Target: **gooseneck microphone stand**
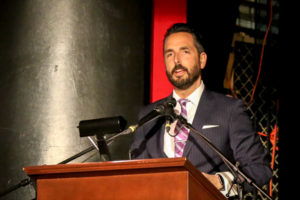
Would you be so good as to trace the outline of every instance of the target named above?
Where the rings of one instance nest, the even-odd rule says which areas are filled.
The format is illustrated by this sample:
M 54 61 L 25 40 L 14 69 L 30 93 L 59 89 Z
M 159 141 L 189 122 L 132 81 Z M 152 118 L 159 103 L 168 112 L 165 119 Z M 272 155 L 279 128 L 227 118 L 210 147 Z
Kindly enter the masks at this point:
M 177 119 L 184 125 L 189 129 L 195 133 L 199 137 L 215 152 L 217 153 L 228 167 L 229 169 L 232 173 L 234 177 L 234 182 L 239 186 L 237 187 L 242 187 L 241 185 L 246 181 L 248 184 L 254 187 L 264 195 L 267 199 L 272 200 L 272 198 L 267 194 L 256 184 L 248 177 L 242 172 L 239 170 L 238 166 L 239 164 L 238 163 L 235 165 L 231 162 L 213 145 L 211 141 L 207 138 L 200 132 L 194 128 L 191 124 L 187 122 L 187 120 L 180 115 L 178 115 L 171 111 L 170 110 L 168 114 L 173 120 Z M 242 198 L 242 195 L 240 195 L 240 198 Z M 227 196 L 229 194 L 228 192 Z

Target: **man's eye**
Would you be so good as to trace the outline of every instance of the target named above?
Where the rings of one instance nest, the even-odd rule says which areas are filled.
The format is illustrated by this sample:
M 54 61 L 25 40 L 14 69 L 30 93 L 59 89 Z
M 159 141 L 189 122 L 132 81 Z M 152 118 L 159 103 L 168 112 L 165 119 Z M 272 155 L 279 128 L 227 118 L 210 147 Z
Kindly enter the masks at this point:
M 169 57 L 173 55 L 172 53 L 168 53 L 167 52 L 166 57 Z
M 189 51 L 188 50 L 184 50 L 184 53 L 189 53 Z

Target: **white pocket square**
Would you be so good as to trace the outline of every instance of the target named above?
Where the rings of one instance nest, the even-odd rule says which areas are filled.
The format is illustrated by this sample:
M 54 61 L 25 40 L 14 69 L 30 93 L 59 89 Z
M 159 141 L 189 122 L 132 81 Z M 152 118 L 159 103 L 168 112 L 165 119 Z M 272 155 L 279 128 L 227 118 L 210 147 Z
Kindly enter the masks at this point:
M 203 125 L 202 129 L 206 129 L 218 127 L 221 125 Z

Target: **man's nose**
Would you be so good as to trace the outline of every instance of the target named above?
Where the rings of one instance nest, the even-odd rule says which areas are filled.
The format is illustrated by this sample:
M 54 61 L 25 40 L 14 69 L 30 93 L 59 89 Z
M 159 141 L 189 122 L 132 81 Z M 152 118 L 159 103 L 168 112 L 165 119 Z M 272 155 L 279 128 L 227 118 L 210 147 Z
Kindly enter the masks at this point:
M 178 53 L 175 53 L 174 60 L 175 64 L 180 64 L 180 57 Z

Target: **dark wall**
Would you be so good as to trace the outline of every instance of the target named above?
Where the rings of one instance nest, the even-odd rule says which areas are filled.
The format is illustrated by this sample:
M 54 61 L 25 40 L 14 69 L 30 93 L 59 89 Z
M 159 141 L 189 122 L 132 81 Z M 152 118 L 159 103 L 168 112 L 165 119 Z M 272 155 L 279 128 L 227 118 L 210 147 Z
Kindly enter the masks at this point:
M 298 161 L 300 136 L 299 131 L 299 94 L 299 51 L 296 50 L 300 43 L 300 30 L 295 27 L 295 23 L 299 18 L 299 8 L 289 2 L 281 0 L 280 3 L 280 21 L 279 25 L 280 29 L 280 35 L 279 39 L 280 43 L 280 48 L 278 51 L 278 56 L 273 59 L 279 63 L 278 74 L 278 80 L 280 87 L 279 129 L 279 187 L 279 199 L 294 199 L 299 187 L 294 180 L 299 180 L 299 173 L 296 173 L 299 169 Z
M 219 92 L 223 92 L 223 82 L 225 75 L 228 59 L 229 53 L 231 49 L 231 44 L 234 31 L 236 16 L 237 18 L 239 1 L 238 0 L 228 1 L 210 1 L 188 0 L 187 11 L 187 22 L 193 25 L 196 29 L 201 35 L 203 44 L 208 57 L 207 65 L 203 71 L 203 79 L 207 87 L 211 89 Z
M 138 110 L 144 101 L 144 83 L 145 49 L 144 44 L 145 36 L 145 18 L 147 6 L 134 0 L 87 0 L 83 1 L 75 0 L 33 0 L 29 1 L 5 0 L 0 0 L 0 146 L 0 186 L 1 190 L 13 185 L 27 177 L 22 170 L 23 166 L 50 164 L 55 164 L 81 151 L 91 145 L 87 138 L 80 138 L 77 126 L 80 120 L 100 118 L 121 115 L 127 120 L 129 125 L 135 123 Z M 117 139 L 110 147 L 113 160 L 127 159 L 131 135 Z M 7 195 L 4 199 L 31 199 L 34 195 L 30 187 L 24 187 Z M 98 155 L 95 151 L 73 162 L 98 161 Z

